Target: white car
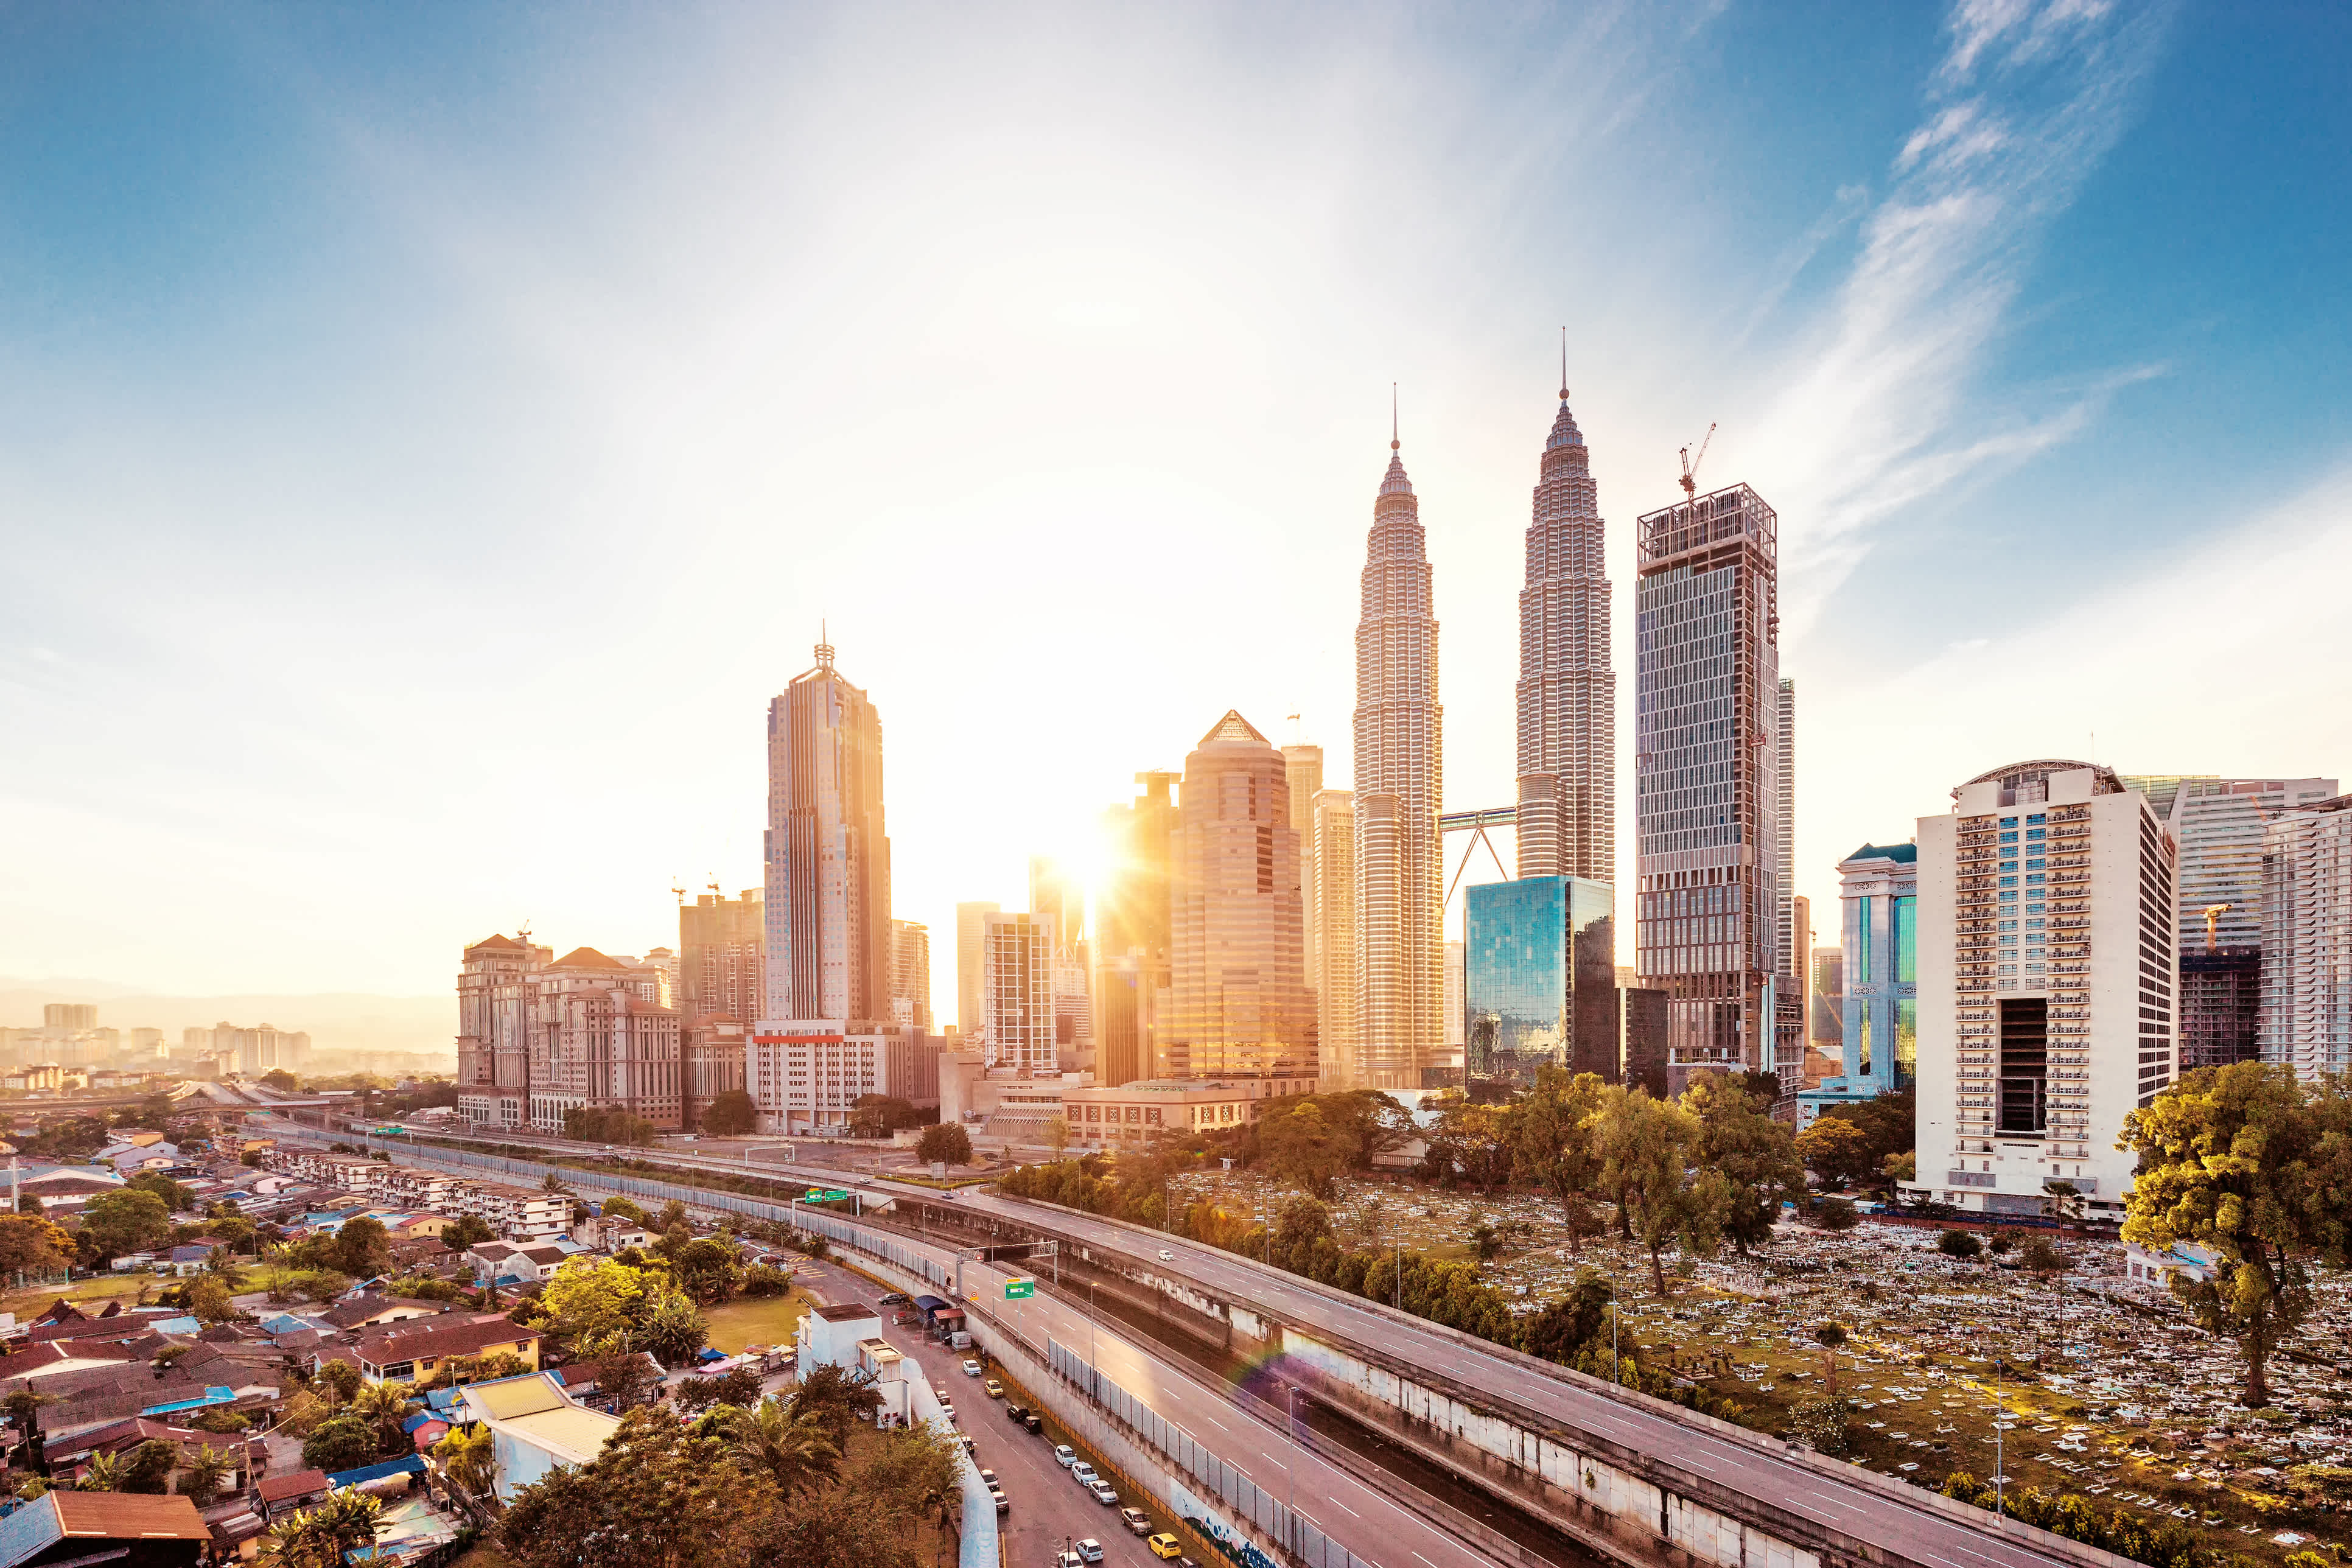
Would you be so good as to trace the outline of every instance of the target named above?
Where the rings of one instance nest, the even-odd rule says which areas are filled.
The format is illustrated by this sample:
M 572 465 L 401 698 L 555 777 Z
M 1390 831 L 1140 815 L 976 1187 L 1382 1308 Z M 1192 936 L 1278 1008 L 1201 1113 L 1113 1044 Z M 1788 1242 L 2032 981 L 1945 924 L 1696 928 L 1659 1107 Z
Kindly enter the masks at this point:
M 1087 1489 L 1098 1503 L 1106 1507 L 1115 1507 L 1119 1501 L 1118 1494 L 1107 1483 L 1098 1479 L 1090 1483 Z
M 1066 1444 L 1057 1446 L 1053 1450 L 1053 1458 L 1057 1464 L 1065 1468 L 1069 1468 L 1078 1462 L 1074 1448 Z
M 1074 1460 L 1069 1467 L 1074 1479 L 1082 1486 L 1091 1486 L 1100 1479 L 1099 1474 L 1090 1463 L 1083 1460 Z
M 966 1359 L 961 1363 L 961 1369 L 965 1375 L 976 1378 L 982 1374 L 982 1365 L 977 1359 Z
M 942 1412 L 946 1418 L 952 1423 L 956 1420 L 956 1413 L 954 1405 L 951 1400 L 943 1398 L 940 1401 Z
M 1159 1260 L 1173 1262 L 1173 1255 L 1171 1250 L 1165 1248 L 1160 1248 L 1158 1253 Z
M 1076 1557 L 1083 1563 L 1101 1563 L 1104 1560 L 1104 1552 L 1101 1543 L 1094 1538 L 1083 1538 L 1076 1542 Z

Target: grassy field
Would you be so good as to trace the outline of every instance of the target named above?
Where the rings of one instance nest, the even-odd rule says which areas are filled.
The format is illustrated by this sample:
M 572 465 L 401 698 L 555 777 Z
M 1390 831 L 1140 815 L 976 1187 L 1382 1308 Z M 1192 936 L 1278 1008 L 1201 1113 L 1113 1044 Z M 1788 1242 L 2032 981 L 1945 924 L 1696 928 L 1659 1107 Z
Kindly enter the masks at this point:
M 159 1289 L 173 1281 L 144 1272 L 78 1279 L 63 1286 L 50 1286 L 0 1294 L 0 1311 L 15 1312 L 21 1321 L 38 1314 L 62 1294 L 90 1310 L 101 1310 L 109 1299 L 119 1299 L 127 1306 L 137 1304 L 142 1292 Z
M 711 1347 L 731 1354 L 742 1351 L 748 1344 L 787 1345 L 794 1340 L 797 1321 L 811 1304 L 803 1293 L 796 1289 L 784 1297 L 734 1300 L 707 1313 Z

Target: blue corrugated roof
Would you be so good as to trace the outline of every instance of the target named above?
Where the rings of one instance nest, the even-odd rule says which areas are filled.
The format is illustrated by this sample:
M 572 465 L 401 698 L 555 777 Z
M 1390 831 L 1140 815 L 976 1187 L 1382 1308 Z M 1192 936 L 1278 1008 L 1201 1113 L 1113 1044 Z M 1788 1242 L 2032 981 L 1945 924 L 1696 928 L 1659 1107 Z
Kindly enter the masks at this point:
M 140 1414 L 143 1415 L 152 1415 L 233 1402 L 236 1397 L 234 1390 L 226 1385 L 209 1385 L 203 1397 L 167 1403 L 142 1409 Z
M 411 1455 L 345 1471 L 330 1474 L 327 1479 L 330 1489 L 338 1489 L 359 1485 L 404 1472 L 423 1476 L 425 1472 L 425 1466 L 421 1457 Z

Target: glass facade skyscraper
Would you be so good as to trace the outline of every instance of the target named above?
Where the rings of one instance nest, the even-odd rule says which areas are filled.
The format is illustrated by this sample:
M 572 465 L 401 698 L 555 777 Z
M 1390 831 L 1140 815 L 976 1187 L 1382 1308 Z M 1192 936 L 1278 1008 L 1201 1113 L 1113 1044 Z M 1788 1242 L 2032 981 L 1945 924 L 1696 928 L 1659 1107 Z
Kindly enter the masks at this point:
M 1464 1019 L 1467 1083 L 1525 1086 L 1544 1064 L 1619 1079 L 1618 1023 L 1614 963 L 1613 890 L 1608 884 L 1579 878 L 1540 875 L 1466 889 L 1464 913 Z

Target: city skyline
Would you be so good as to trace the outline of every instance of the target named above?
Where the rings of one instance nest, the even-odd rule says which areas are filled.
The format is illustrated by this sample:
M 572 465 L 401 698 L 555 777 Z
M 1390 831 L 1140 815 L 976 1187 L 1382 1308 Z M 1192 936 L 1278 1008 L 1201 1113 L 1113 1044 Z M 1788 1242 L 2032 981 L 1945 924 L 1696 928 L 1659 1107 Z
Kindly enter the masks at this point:
M 2343 63 L 2342 37 L 2225 28 L 2215 7 L 2139 16 L 2030 8 L 1854 21 L 1833 63 L 1743 12 L 1473 31 L 1432 68 L 1416 23 L 1381 20 L 1336 62 L 1304 24 L 1171 23 L 1149 37 L 1105 20 L 1064 39 L 942 29 L 869 110 L 822 96 L 861 153 L 805 153 L 774 88 L 878 56 L 887 40 L 849 22 L 802 61 L 768 26 L 703 19 L 664 45 L 621 20 L 579 35 L 557 73 L 531 19 L 467 22 L 483 67 L 426 122 L 457 49 L 410 25 L 174 23 L 152 54 L 121 49 L 125 19 L 26 30 L 24 108 L 62 130 L 23 156 L 0 347 L 19 370 L 1 468 L 12 558 L 42 593 L 0 642 L 0 717 L 18 757 L 0 802 L 16 860 L 0 905 L 10 969 L 174 990 L 442 994 L 454 945 L 528 924 L 638 953 L 677 941 L 668 887 L 759 883 L 755 722 L 823 619 L 891 722 L 893 913 L 945 932 L 958 900 L 1022 901 L 1027 857 L 1065 853 L 1138 772 L 1180 760 L 1185 712 L 1302 713 L 1333 779 L 1350 777 L 1346 642 L 1365 451 L 1400 378 L 1446 646 L 1448 805 L 1507 805 L 1528 448 L 1541 440 L 1563 320 L 1616 583 L 1633 582 L 1630 518 L 1672 502 L 1675 448 L 1721 424 L 1708 463 L 1768 494 L 1784 520 L 1785 670 L 1805 689 L 1796 890 L 1834 908 L 1837 855 L 1892 837 L 1990 756 L 2084 755 L 2129 770 L 2344 776 L 2352 734 L 2323 632 L 2267 610 L 2276 585 L 2352 569 L 2352 532 L 2338 496 L 2341 320 L 2301 270 L 2340 247 L 2342 213 L 2262 195 L 2292 147 L 2341 139 L 2343 107 L 2284 85 Z M 1054 776 L 987 777 L 1008 718 L 969 680 L 978 655 L 1051 671 L 1088 743 Z M 987 266 L 915 245 L 814 319 L 791 301 L 837 267 L 843 233 L 890 247 L 914 211 L 1008 242 Z M 974 58 L 1034 89 L 962 149 L 928 146 L 931 113 L 967 121 Z M 2080 723 L 2002 704 L 2002 669 L 2053 662 L 2074 672 Z M 1692 111 L 1732 59 L 1782 135 L 1749 149 L 1737 119 Z M 2278 84 L 2288 121 L 2242 124 L 2215 53 Z M 1306 72 L 1362 148 L 1297 123 L 1286 88 Z M 245 102 L 225 128 L 185 135 L 193 83 Z M 1400 90 L 1454 132 L 1430 139 L 1383 124 Z M 1108 153 L 1074 151 L 1113 118 L 1087 70 L 1136 127 Z M 1402 205 L 1447 239 L 1381 247 Z M 1619 745 L 1617 839 L 1631 846 L 1631 745 Z M 2172 607 L 2193 595 L 2210 623 L 2186 658 Z M 114 179 L 172 148 L 182 180 Z M 2154 246 L 2200 200 L 2196 246 Z M 738 245 L 704 226 L 775 209 Z M 1181 79 L 1234 82 L 1213 114 Z M 1246 552 L 1259 580 L 1234 594 L 1222 565 Z M 685 88 L 705 110 L 649 130 Z M 989 598 L 1052 613 L 974 619 Z M 1985 546 L 2036 565 L 1994 578 Z M 680 268 L 671 247 L 740 258 Z

